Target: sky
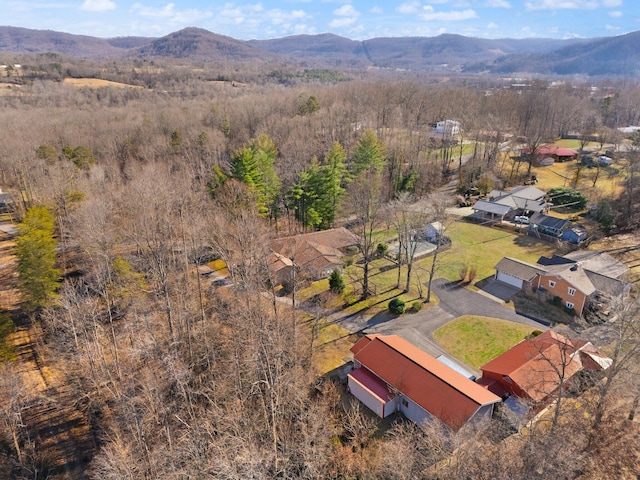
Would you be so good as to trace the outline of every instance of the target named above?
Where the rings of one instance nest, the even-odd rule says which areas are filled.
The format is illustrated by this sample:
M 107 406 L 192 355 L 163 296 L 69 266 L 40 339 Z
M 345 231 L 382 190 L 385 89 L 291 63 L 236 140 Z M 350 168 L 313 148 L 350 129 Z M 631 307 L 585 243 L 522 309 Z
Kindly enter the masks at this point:
M 619 35 L 640 29 L 640 0 L 406 0 L 402 1 L 374 0 L 232 0 L 225 1 L 204 0 L 0 0 L 0 25 L 59 31 L 101 37 L 135 36 L 158 37 L 192 26 L 241 40 L 277 38 L 300 34 L 332 33 L 356 40 L 384 37 L 423 36 L 430 37 L 445 33 L 486 38 L 586 38 Z

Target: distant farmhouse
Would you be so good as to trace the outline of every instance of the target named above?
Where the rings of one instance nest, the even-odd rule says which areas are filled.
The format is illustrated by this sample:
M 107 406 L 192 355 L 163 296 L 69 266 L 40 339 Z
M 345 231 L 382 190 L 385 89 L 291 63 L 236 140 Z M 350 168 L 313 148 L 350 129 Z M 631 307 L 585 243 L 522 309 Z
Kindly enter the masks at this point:
M 441 121 L 437 122 L 434 128 L 434 133 L 445 135 L 459 135 L 461 130 L 461 123 L 457 121 L 448 119 Z
M 549 258 L 542 256 L 535 265 L 527 263 L 517 259 L 505 257 L 495 266 L 497 280 L 523 290 L 529 289 L 552 296 L 560 298 L 564 306 L 569 309 L 574 309 L 577 314 L 581 315 L 589 304 L 597 299 L 618 298 L 628 296 L 630 289 L 630 284 L 621 279 L 628 270 L 628 268 L 604 252 L 592 251 L 576 251 L 563 256 L 555 255 Z
M 348 374 L 348 386 L 351 393 L 380 417 L 385 418 L 395 412 L 399 412 L 419 426 L 432 418 L 438 419 L 453 430 L 458 430 L 468 423 L 490 418 L 495 404 L 501 401 L 499 397 L 435 358 L 398 336 L 366 335 L 350 349 L 354 356 L 354 370 Z
M 329 277 L 334 269 L 342 270 L 344 264 L 342 258 L 348 254 L 348 249 L 358 244 L 358 237 L 347 229 L 342 227 L 333 229 L 279 238 L 271 242 L 271 253 L 268 259 L 272 276 L 276 284 L 282 284 L 292 278 L 294 267 L 297 272 L 305 274 L 315 280 Z
M 564 162 L 574 160 L 576 160 L 578 156 L 578 152 L 572 149 L 563 147 L 549 146 L 541 146 L 536 148 L 532 159 L 533 163 L 543 166 L 547 166 L 557 162 Z M 523 148 L 521 151 L 521 158 L 530 158 L 531 153 L 529 148 Z

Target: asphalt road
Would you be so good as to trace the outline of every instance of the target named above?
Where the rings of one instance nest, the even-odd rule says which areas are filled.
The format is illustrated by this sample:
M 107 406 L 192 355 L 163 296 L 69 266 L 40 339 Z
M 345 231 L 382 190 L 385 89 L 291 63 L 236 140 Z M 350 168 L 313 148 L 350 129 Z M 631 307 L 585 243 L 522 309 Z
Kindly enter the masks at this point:
M 445 353 L 433 339 L 432 333 L 439 327 L 460 316 L 467 315 L 478 315 L 502 319 L 523 324 L 543 330 L 547 327 L 526 317 L 518 314 L 502 305 L 497 301 L 472 291 L 443 279 L 435 279 L 432 286 L 434 292 L 440 300 L 440 305 L 423 309 L 420 312 L 396 316 L 386 312 L 381 313 L 368 320 L 358 314 L 336 319 L 335 321 L 352 332 L 375 333 L 390 335 L 398 335 L 435 357 Z M 473 370 L 469 366 L 463 365 L 468 369 Z

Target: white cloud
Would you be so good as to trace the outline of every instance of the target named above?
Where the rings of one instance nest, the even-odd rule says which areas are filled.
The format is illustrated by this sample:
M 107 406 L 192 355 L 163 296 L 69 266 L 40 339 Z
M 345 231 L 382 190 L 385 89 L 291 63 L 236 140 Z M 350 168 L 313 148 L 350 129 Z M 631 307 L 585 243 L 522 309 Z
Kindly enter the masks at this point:
M 275 9 L 271 11 L 265 12 L 265 19 L 270 21 L 273 25 L 279 25 L 284 27 L 288 30 L 295 27 L 291 24 L 298 22 L 303 19 L 307 18 L 309 16 L 302 10 L 294 10 L 290 12 L 284 11 L 279 9 Z
M 369 11 L 374 14 L 381 14 L 383 13 L 383 9 L 381 7 L 375 6 L 369 10 Z
M 462 8 L 470 6 L 470 5 L 469 1 L 465 0 L 428 0 L 428 3 L 433 5 L 438 4 L 450 4 L 452 8 L 453 7 L 458 8 Z
M 116 3 L 111 0 L 85 0 L 81 7 L 82 10 L 89 11 L 97 12 L 108 11 L 116 9 Z
M 416 1 L 411 1 L 400 4 L 397 8 L 396 6 L 396 12 L 403 14 L 414 14 L 419 12 L 420 8 L 420 2 Z
M 508 9 L 513 8 L 508 0 L 488 0 L 486 5 L 489 7 L 498 8 L 504 8 Z
M 623 15 L 624 14 L 620 11 L 609 11 L 608 13 L 609 17 L 614 18 L 621 18 Z
M 337 16 L 351 17 L 356 16 L 356 17 L 360 15 L 358 11 L 350 4 L 346 4 L 333 11 L 333 14 Z
M 174 9 L 175 5 L 172 3 L 170 3 L 161 8 L 148 7 L 143 5 L 139 3 L 134 3 L 131 8 L 134 12 L 141 16 L 145 17 L 162 18 L 167 18 L 175 15 Z
M 460 21 L 479 17 L 474 10 L 470 9 L 459 11 L 436 12 L 432 6 L 428 5 L 423 7 L 423 12 L 418 16 L 426 21 Z
M 499 29 L 499 27 L 496 23 L 492 22 L 491 22 L 485 27 L 489 30 L 495 30 Z
M 134 3 L 130 10 L 141 17 L 156 19 L 162 19 L 168 23 L 172 28 L 192 25 L 202 20 L 213 17 L 212 11 L 205 11 L 194 9 L 177 10 L 174 3 L 169 3 L 160 8 L 150 7 L 145 6 L 139 3 Z
M 332 20 L 329 24 L 330 27 L 335 28 L 343 28 L 352 25 L 357 22 L 357 18 L 349 17 L 342 17 L 340 18 L 336 18 Z
M 571 9 L 581 9 L 590 10 L 603 7 L 608 8 L 616 7 L 622 5 L 622 0 L 535 0 L 526 2 L 525 5 L 527 10 L 548 10 Z
M 605 27 L 606 30 L 611 31 L 615 31 L 620 30 L 620 27 L 618 26 L 607 24 Z
M 355 24 L 358 20 L 360 13 L 350 4 L 345 4 L 333 11 L 333 14 L 338 17 L 333 19 L 329 24 L 330 27 L 335 28 L 343 28 Z

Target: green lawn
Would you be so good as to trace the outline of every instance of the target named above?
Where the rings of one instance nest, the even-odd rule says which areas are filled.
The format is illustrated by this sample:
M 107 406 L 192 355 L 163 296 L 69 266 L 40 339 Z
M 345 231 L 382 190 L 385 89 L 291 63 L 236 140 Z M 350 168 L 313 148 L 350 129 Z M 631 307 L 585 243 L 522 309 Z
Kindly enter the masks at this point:
M 452 239 L 452 248 L 441 253 L 438 259 L 439 267 L 436 277 L 444 277 L 451 281 L 458 280 L 461 267 L 476 268 L 476 282 L 487 277 L 495 274 L 494 266 L 505 256 L 513 257 L 529 263 L 534 263 L 543 255 L 548 256 L 554 253 L 555 249 L 553 245 L 538 239 L 524 235 L 519 235 L 510 231 L 483 226 L 476 224 L 460 221 L 452 224 L 448 227 L 446 233 Z M 431 263 L 431 256 L 420 262 L 420 265 L 430 267 Z
M 492 318 L 476 316 L 463 316 L 441 327 L 434 332 L 434 339 L 450 354 L 466 364 L 476 369 L 504 352 L 522 340 L 535 329 L 524 325 Z

